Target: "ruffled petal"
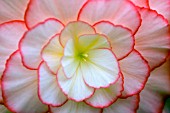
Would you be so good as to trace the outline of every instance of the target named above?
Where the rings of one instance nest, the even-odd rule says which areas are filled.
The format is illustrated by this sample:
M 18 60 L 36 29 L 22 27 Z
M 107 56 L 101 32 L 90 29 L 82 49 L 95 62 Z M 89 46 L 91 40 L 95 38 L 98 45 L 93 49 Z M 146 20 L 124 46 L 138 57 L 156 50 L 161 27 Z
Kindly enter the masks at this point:
M 149 4 L 148 0 L 129 0 L 131 1 L 137 6 L 142 7 L 149 8 Z
M 63 56 L 63 48 L 60 43 L 59 40 L 59 35 L 55 35 L 55 36 L 51 38 L 49 42 L 44 46 L 41 52 L 42 53 L 42 57 L 46 64 L 53 73 L 56 74 L 60 65 L 60 61 L 62 56 Z
M 92 25 L 99 21 L 104 20 L 109 21 L 115 24 L 122 25 L 132 30 L 134 34 L 140 25 L 140 15 L 139 15 L 137 10 L 135 6 L 130 2 L 126 0 L 89 0 L 82 8 L 79 14 L 78 20 L 81 20 L 87 22 Z
M 138 95 L 134 95 L 134 96 L 129 97 L 125 99 L 118 99 L 117 101 L 107 108 L 105 108 L 103 109 L 103 113 L 126 113 L 124 112 L 131 113 L 136 113 L 137 107 L 138 109 L 139 100 L 139 96 Z
M 57 80 L 55 75 L 54 75 L 50 72 L 45 64 L 46 63 L 41 63 L 40 67 L 39 68 L 39 89 L 38 91 L 41 101 L 46 104 L 54 106 L 60 106 L 66 102 L 67 100 L 67 98 L 60 89 L 57 83 Z
M 96 88 L 107 87 L 111 84 L 115 83 L 119 77 L 119 69 L 118 62 L 113 53 L 108 49 L 94 49 L 96 50 L 92 50 L 87 53 L 88 55 L 88 60 L 80 64 L 80 65 L 84 80 L 88 86 Z
M 63 68 L 60 68 L 57 76 L 58 83 L 62 91 L 66 94 L 69 99 L 79 102 L 77 101 L 81 101 L 92 96 L 94 93 L 94 89 L 87 86 L 83 80 L 82 74 L 80 70 L 81 69 L 77 69 L 77 70 L 73 76 L 73 77 L 69 79 L 67 78 L 66 77 L 62 69 Z
M 96 89 L 94 95 L 90 98 L 86 100 L 84 101 L 91 106 L 95 107 L 100 108 L 108 107 L 109 106 L 116 101 L 119 96 L 120 96 L 123 89 L 123 79 L 121 75 L 120 77 L 116 83 L 112 85 L 107 88 L 104 88 Z
M 1 76 L 5 68 L 5 65 L 6 61 L 12 53 L 18 49 L 18 45 L 19 41 L 22 37 L 24 33 L 25 33 L 27 29 L 23 21 L 10 21 L 12 22 L 5 23 L 0 25 L 0 76 Z
M 87 23 L 81 21 L 77 21 L 75 22 L 71 22 L 68 24 L 67 25 L 62 31 L 60 35 L 60 41 L 63 46 L 65 46 L 68 40 L 71 39 L 78 40 L 79 36 L 87 34 L 95 34 L 95 32 L 94 28 Z
M 125 97 L 139 93 L 144 87 L 148 77 L 150 73 L 149 67 L 147 63 L 141 56 L 137 51 L 134 51 L 131 53 L 125 58 L 119 62 L 120 64 L 120 68 L 122 72 L 124 79 L 124 90 L 122 96 L 123 97 Z
M 62 31 L 63 26 L 60 22 L 54 19 L 49 19 L 44 22 L 37 25 L 32 29 L 27 32 L 22 39 L 20 43 L 20 48 L 23 61 L 24 65 L 29 68 L 33 69 L 37 69 L 38 67 L 38 66 L 42 60 L 40 56 L 41 51 L 44 45 L 48 42 L 50 38 L 56 34 L 60 33 L 61 29 Z
M 152 70 L 156 67 L 160 66 L 165 60 L 169 52 L 170 46 L 170 33 L 168 23 L 159 15 L 154 11 L 152 11 L 148 9 L 142 8 L 143 9 L 139 9 L 142 19 L 142 23 L 138 31 L 135 35 L 135 49 L 137 49 L 148 62 L 150 66 L 151 70 Z
M 0 0 L 0 24 L 8 21 L 17 20 L 24 20 L 24 16 L 26 8 L 27 8 L 27 3 L 28 5 L 29 0 L 21 0 L 23 1 L 19 0 Z
M 165 1 L 159 0 L 148 0 L 149 2 L 150 9 L 156 10 L 159 14 L 163 15 L 169 22 L 170 24 L 170 0 L 163 0 Z
M 44 112 L 48 110 L 48 107 L 41 103 L 38 97 L 37 90 L 38 90 L 37 86 L 37 71 L 33 70 L 29 70 L 22 66 L 21 57 L 19 53 L 20 52 L 16 52 L 12 54 L 6 65 L 7 68 L 6 68 L 4 73 L 2 77 L 2 88 L 4 100 L 5 105 L 13 112 L 22 113 L 40 113 Z
M 134 47 L 134 38 L 130 30 L 122 26 L 117 26 L 107 21 L 101 21 L 94 25 L 94 29 L 95 28 L 97 33 L 100 33 L 106 35 L 111 44 L 112 50 L 114 52 L 118 59 L 121 59 L 128 55 L 133 49 Z
M 62 106 L 57 108 L 58 107 L 50 107 L 52 113 L 67 113 L 69 110 L 69 113 L 101 113 L 101 109 L 94 108 L 85 104 L 84 102 L 79 102 L 69 101 Z
M 65 25 L 71 21 L 73 21 L 77 20 L 77 16 L 79 11 L 82 6 L 86 1 L 87 0 L 71 0 L 67 1 L 61 0 L 47 0 L 49 1 L 43 0 L 32 0 L 29 4 L 28 9 L 27 7 L 26 18 L 26 22 L 29 28 L 30 27 L 31 27 L 42 21 L 46 20 L 48 18 L 56 18 L 63 22 Z

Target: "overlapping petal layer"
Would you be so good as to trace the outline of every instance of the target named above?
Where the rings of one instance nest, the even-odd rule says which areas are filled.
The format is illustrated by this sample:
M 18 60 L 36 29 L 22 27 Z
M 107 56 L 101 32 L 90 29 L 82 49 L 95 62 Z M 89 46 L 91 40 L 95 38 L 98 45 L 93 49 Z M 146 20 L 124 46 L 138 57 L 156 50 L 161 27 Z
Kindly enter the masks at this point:
M 149 1 L 149 5 L 151 9 L 155 10 L 160 14 L 164 16 L 164 18 L 166 18 L 169 22 L 170 24 L 170 10 L 169 12 L 170 8 L 170 0 L 163 0 L 165 1 L 159 0 L 147 0 Z
M 132 30 L 133 34 L 137 30 L 140 24 L 140 16 L 137 11 L 136 7 L 130 2 L 126 0 L 93 0 L 89 0 L 82 8 L 79 14 L 78 20 L 81 20 L 93 25 L 94 24 L 97 22 L 104 20 L 109 21 L 115 24 L 122 25 Z
M 150 73 L 149 67 L 147 63 L 141 56 L 137 51 L 134 51 L 127 56 L 127 57 L 120 61 L 120 68 L 122 72 L 124 79 L 124 90 L 122 94 L 122 97 L 125 97 L 139 93 L 144 87 L 148 77 L 149 77 L 149 71 Z
M 56 108 L 50 107 L 52 112 L 53 113 L 67 113 L 69 110 L 69 113 L 101 113 L 101 109 L 94 108 L 90 106 L 89 106 L 83 102 L 79 102 L 69 101 L 68 102 L 63 105 L 63 106 Z
M 158 66 L 164 62 L 169 52 L 170 46 L 170 35 L 169 28 L 168 24 L 163 17 L 159 15 L 154 11 L 148 10 L 150 9 L 141 8 L 139 11 L 141 15 L 142 21 L 142 23 L 138 31 L 135 35 L 135 47 L 142 55 L 148 62 L 151 68 L 152 69 L 153 69 Z
M 118 59 L 121 59 L 128 55 L 133 49 L 134 47 L 134 38 L 130 30 L 122 26 L 117 26 L 107 21 L 101 21 L 94 25 L 94 27 L 97 33 L 100 33 L 106 35 L 111 44 L 112 50 L 114 52 Z
M 77 20 L 77 16 L 80 9 L 86 1 L 87 0 L 71 0 L 67 1 L 61 0 L 47 0 L 49 1 L 43 0 L 33 0 L 29 3 L 29 7 L 27 8 L 26 17 L 26 22 L 29 27 L 31 27 L 35 25 L 40 22 L 44 21 L 45 20 L 48 18 L 56 18 L 60 20 L 61 22 L 65 24 L 65 25 L 71 21 L 75 21 Z
M 60 22 L 54 19 L 49 19 L 41 23 L 40 23 L 35 27 L 27 32 L 22 39 L 20 43 L 20 48 L 24 65 L 29 68 L 33 69 L 37 69 L 38 67 L 38 66 L 42 60 L 40 56 L 41 51 L 43 47 L 50 39 L 50 38 L 56 34 L 60 33 L 61 29 L 62 31 L 63 26 Z
M 53 75 L 49 70 L 45 64 L 46 63 L 41 63 L 41 64 L 39 68 L 39 85 L 38 83 L 39 88 L 38 90 L 39 96 L 43 103 L 54 106 L 60 106 L 66 102 L 67 101 L 67 97 L 62 93 L 57 83 L 56 75 Z
M 7 68 L 6 68 L 4 73 L 2 77 L 2 88 L 4 100 L 5 105 L 12 111 L 14 112 L 21 113 L 39 113 L 46 112 L 48 109 L 48 107 L 41 103 L 38 97 L 37 90 L 38 90 L 37 86 L 37 72 L 33 70 L 26 69 L 22 64 L 21 59 L 21 57 L 18 51 L 14 53 L 13 53 L 8 61 L 6 65 Z
M 53 73 L 56 74 L 60 65 L 60 61 L 62 56 L 63 56 L 63 48 L 60 43 L 59 40 L 59 36 L 58 34 L 56 35 L 50 39 L 50 40 L 43 48 L 41 52 L 42 53 L 42 57 L 46 64 Z
M 29 0 L 1 0 L 0 3 L 0 24 L 8 21 L 17 20 L 24 20 L 24 16 L 26 8 L 27 8 L 27 2 L 28 4 Z
M 131 1 L 137 6 L 142 7 L 149 8 L 149 1 L 147 0 L 129 0 Z
M 114 84 L 113 84 L 107 88 L 104 88 L 96 89 L 94 95 L 88 99 L 84 101 L 88 104 L 94 107 L 101 108 L 107 107 L 109 106 L 118 99 L 119 95 L 120 96 L 123 89 L 123 78 L 121 75 L 120 77 L 116 83 Z
M 139 98 L 139 96 L 138 95 L 134 95 L 130 97 L 129 97 L 126 99 L 118 99 L 117 101 L 107 108 L 105 108 L 103 109 L 103 113 L 125 113 L 123 112 L 131 113 L 135 113 L 137 108 L 138 108 Z

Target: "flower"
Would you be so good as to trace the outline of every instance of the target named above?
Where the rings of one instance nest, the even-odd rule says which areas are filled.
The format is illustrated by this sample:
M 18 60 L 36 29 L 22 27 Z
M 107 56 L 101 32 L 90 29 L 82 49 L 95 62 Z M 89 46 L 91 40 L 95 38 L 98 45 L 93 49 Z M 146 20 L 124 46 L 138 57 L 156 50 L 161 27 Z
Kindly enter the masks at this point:
M 1 87 L 2 95 L 0 98 L 2 105 L 0 109 L 8 109 L 13 112 L 22 113 L 41 113 L 45 112 L 60 113 L 97 113 L 101 112 L 106 113 L 124 113 L 125 111 L 129 113 L 138 111 L 147 113 L 151 112 L 155 113 L 162 110 L 163 103 L 162 103 L 164 95 L 170 94 L 169 88 L 165 87 L 170 85 L 169 72 L 170 34 L 170 29 L 169 25 L 170 19 L 170 13 L 166 10 L 170 10 L 170 0 L 161 1 L 147 0 L 68 0 L 70 1 L 62 0 L 40 0 L 4 1 L 0 0 L 0 5 L 0 58 L 0 62 Z

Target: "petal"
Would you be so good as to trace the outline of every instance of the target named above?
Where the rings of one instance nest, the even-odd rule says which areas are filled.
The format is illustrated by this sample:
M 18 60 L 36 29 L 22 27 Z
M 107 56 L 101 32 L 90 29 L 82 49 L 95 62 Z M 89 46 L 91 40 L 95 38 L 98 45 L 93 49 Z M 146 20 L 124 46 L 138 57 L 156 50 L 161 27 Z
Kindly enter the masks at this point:
M 115 82 L 116 82 L 119 77 L 119 68 L 117 60 L 114 55 L 111 51 L 112 50 L 106 49 L 95 49 L 97 50 L 92 50 L 87 53 L 88 55 L 88 61 L 81 63 L 81 68 L 84 80 L 88 86 L 96 88 L 100 88 L 103 87 L 103 88 L 107 87 Z
M 46 64 L 52 72 L 56 74 L 60 65 L 60 61 L 62 56 L 63 56 L 63 48 L 60 43 L 59 40 L 59 35 L 55 35 L 55 36 L 51 38 L 49 42 L 44 46 L 41 52 L 42 53 L 42 57 Z
M 126 113 L 136 113 L 136 111 L 138 107 L 139 100 L 139 96 L 138 95 L 134 95 L 134 96 L 129 97 L 126 99 L 118 99 L 117 101 L 107 108 L 105 108 L 103 109 L 103 113 L 125 113 L 126 110 Z
M 20 52 L 16 52 L 12 54 L 6 65 L 7 68 L 6 68 L 2 77 L 2 88 L 5 106 L 6 105 L 11 111 L 19 113 L 39 113 L 47 111 L 48 107 L 42 104 L 39 99 L 38 97 L 37 90 L 38 90 L 37 85 L 37 71 L 33 70 L 29 70 L 22 66 L 21 57 L 19 53 Z
M 27 5 L 29 1 L 30 0 L 21 0 L 23 1 L 19 0 L 0 0 L 0 18 L 1 16 L 0 20 L 0 24 L 8 21 L 17 20 L 24 20 L 24 16 Z
M 77 69 L 77 70 L 73 76 L 73 77 L 69 79 L 65 77 L 64 73 L 62 69 L 63 68 L 60 68 L 57 76 L 58 83 L 63 92 L 67 95 L 68 98 L 77 102 L 84 100 L 84 99 L 88 98 L 93 95 L 94 91 L 94 89 L 89 87 L 84 83 L 81 71 L 79 70 L 81 69 Z
M 40 56 L 40 53 L 44 45 L 48 42 L 51 37 L 60 32 L 63 27 L 63 25 L 58 21 L 54 19 L 49 19 L 45 21 L 44 22 L 37 25 L 32 29 L 27 32 L 22 39 L 20 43 L 20 45 L 21 53 L 24 65 L 29 68 L 33 69 L 37 69 L 38 67 L 38 66 L 42 60 Z
M 149 67 L 147 63 L 141 56 L 137 51 L 134 51 L 125 58 L 119 62 L 120 64 L 120 68 L 122 72 L 124 79 L 124 90 L 122 96 L 125 97 L 139 93 L 143 88 L 144 87 L 148 77 L 150 73 L 149 72 Z
M 156 10 L 159 14 L 163 15 L 169 22 L 170 24 L 170 10 L 169 12 L 170 8 L 170 0 L 163 0 L 165 1 L 159 0 L 148 0 L 149 2 L 150 9 Z
M 129 0 L 131 1 L 137 6 L 142 7 L 149 8 L 149 4 L 148 0 Z
M 120 96 L 123 89 L 123 79 L 121 75 L 120 77 L 116 83 L 112 85 L 107 88 L 104 88 L 96 89 L 94 95 L 90 98 L 86 100 L 84 101 L 91 106 L 99 108 L 104 108 L 109 106 L 116 101 L 119 96 Z
M 140 16 L 137 11 L 135 6 L 130 2 L 126 0 L 89 0 L 82 8 L 79 13 L 78 21 L 79 20 L 81 20 L 87 22 L 92 25 L 99 21 L 104 20 L 112 22 L 112 23 L 122 25 L 132 30 L 133 32 L 134 33 L 138 28 L 140 24 Z
M 142 19 L 142 23 L 138 31 L 135 35 L 135 49 L 139 51 L 142 55 L 148 62 L 151 69 L 152 70 L 156 67 L 160 66 L 165 60 L 169 52 L 170 46 L 170 34 L 168 24 L 162 17 L 155 12 L 144 8 L 140 9 L 139 9 Z
M 27 7 L 26 18 L 26 22 L 29 28 L 30 27 L 31 27 L 42 21 L 46 20 L 48 18 L 56 18 L 63 22 L 65 25 L 71 21 L 75 21 L 77 18 L 78 13 L 83 4 L 87 1 L 85 0 L 70 0 L 66 2 L 67 1 L 61 0 L 47 0 L 49 1 L 43 0 L 32 0 L 29 4 L 28 9 Z
M 126 56 L 133 50 L 134 46 L 134 38 L 130 30 L 122 26 L 115 25 L 109 22 L 105 21 L 101 21 L 94 25 L 94 29 L 95 28 L 97 33 L 99 33 L 103 34 L 107 36 L 109 41 L 110 41 L 112 47 L 112 51 L 114 52 L 118 59 L 121 59 Z
M 0 79 L 0 104 L 3 104 L 3 99 L 2 94 L 1 81 Z
M 26 30 L 27 30 L 25 25 L 23 21 L 10 21 L 12 22 L 8 22 L 0 25 L 0 76 L 1 76 L 5 68 L 6 61 L 12 53 L 18 49 L 18 45 L 19 41 L 22 37 Z
M 66 102 L 67 100 L 66 96 L 65 96 L 59 88 L 59 85 L 58 87 L 56 76 L 51 73 L 46 66 L 45 63 L 41 63 L 41 65 L 40 65 L 38 73 L 39 73 L 39 89 L 38 91 L 40 98 L 44 104 L 46 104 L 54 106 L 60 106 Z
M 60 40 L 62 45 L 65 46 L 68 40 L 71 39 L 77 40 L 79 37 L 79 36 L 87 34 L 95 34 L 95 32 L 94 28 L 87 23 L 81 21 L 77 21 L 75 22 L 71 22 L 68 24 L 67 25 L 62 31 L 60 36 Z
M 69 101 L 62 106 L 57 108 L 58 107 L 50 107 L 52 112 L 53 113 L 67 113 L 69 110 L 69 113 L 101 113 L 101 109 L 94 108 L 87 105 L 83 102 L 79 102 Z

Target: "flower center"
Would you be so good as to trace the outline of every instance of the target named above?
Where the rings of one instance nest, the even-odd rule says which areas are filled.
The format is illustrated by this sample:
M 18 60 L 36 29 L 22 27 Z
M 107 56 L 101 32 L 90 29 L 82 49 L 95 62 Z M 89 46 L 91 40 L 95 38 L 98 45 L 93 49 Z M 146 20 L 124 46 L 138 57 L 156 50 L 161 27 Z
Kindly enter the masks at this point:
M 88 54 L 86 53 L 78 53 L 78 55 L 77 56 L 80 61 L 87 61 L 88 59 Z

